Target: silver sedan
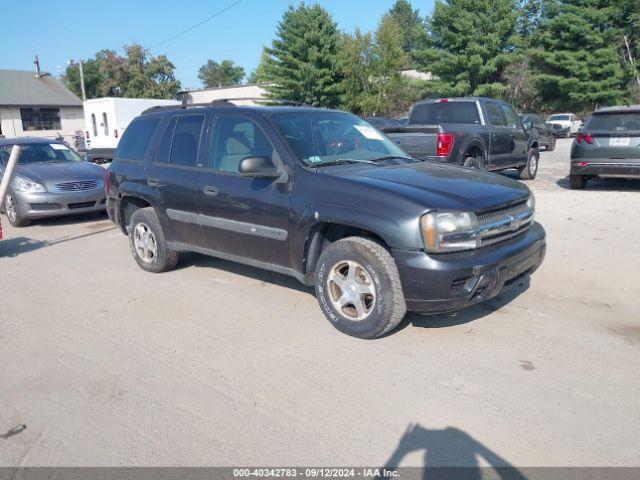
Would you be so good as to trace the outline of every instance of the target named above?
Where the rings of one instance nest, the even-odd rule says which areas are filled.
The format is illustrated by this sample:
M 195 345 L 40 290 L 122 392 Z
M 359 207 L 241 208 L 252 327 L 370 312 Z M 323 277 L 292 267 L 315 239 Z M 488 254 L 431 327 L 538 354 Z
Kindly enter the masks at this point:
M 0 139 L 0 179 L 7 164 L 13 145 L 20 145 L 21 154 L 4 203 L 3 209 L 10 223 L 16 227 L 27 226 L 32 219 L 105 210 L 105 169 L 85 161 L 64 143 L 40 138 Z

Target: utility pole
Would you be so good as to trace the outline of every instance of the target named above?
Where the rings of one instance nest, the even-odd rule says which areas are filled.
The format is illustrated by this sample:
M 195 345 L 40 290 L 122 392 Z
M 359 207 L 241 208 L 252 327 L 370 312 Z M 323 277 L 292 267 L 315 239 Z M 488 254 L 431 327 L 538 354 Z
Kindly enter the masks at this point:
M 79 68 L 80 82 L 82 98 L 83 102 L 86 101 L 86 95 L 84 79 L 83 67 L 83 63 L 80 59 L 78 63 Z M 72 59 L 68 60 L 68 65 L 73 65 L 74 61 L 75 60 Z

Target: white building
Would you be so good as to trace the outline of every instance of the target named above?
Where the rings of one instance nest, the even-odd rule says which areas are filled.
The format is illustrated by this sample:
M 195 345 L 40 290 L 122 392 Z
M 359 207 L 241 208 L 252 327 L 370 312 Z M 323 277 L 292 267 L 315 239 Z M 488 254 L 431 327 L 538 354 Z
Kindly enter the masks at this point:
M 187 98 L 188 103 L 209 103 L 215 100 L 230 99 L 237 100 L 234 103 L 238 105 L 254 105 L 257 103 L 250 99 L 259 99 L 266 98 L 266 84 L 246 84 L 241 85 L 193 90 L 183 91 L 178 94 L 178 99 Z M 237 99 L 247 99 L 245 100 L 239 100 Z
M 75 132 L 84 128 L 84 120 L 82 102 L 79 98 L 63 85 L 61 81 L 46 73 L 37 74 L 29 71 L 0 70 L 0 134 L 6 138 L 27 136 L 48 137 L 56 137 L 59 133 L 63 135 L 67 141 L 71 142 Z

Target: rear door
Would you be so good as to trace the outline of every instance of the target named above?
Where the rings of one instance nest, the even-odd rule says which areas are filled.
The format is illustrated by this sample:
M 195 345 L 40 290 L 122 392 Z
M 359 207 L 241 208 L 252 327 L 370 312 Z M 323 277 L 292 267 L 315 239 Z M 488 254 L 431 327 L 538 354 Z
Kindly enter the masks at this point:
M 594 159 L 617 160 L 640 162 L 640 111 L 630 112 L 594 113 L 588 120 L 583 129 L 583 135 L 590 135 L 592 144 L 583 139 L 580 141 L 581 153 L 586 158 Z
M 485 111 L 488 122 L 491 126 L 489 160 L 489 167 L 501 167 L 508 163 L 511 137 L 511 130 L 507 125 L 504 115 L 497 102 L 485 102 L 483 106 Z
M 500 106 L 504 114 L 510 133 L 510 140 L 509 144 L 508 155 L 505 159 L 505 165 L 520 165 L 525 163 L 527 158 L 529 143 L 529 133 L 523 126 L 521 118 L 514 112 L 512 108 L 505 104 L 501 104 Z
M 246 115 L 233 113 L 216 115 L 210 128 L 207 141 L 207 156 L 198 187 L 199 210 L 199 222 L 201 226 L 200 246 L 218 252 L 286 267 L 290 266 L 288 233 L 290 190 L 292 179 L 291 174 L 287 183 L 278 183 L 273 179 L 246 177 L 239 174 L 238 167 L 241 160 L 251 156 L 267 156 L 277 165 L 282 161 L 259 120 Z
M 149 164 L 145 172 L 147 187 L 155 191 L 161 203 L 160 207 L 166 214 L 162 220 L 167 223 L 165 231 L 168 241 L 192 245 L 198 243 L 200 233 L 197 221 L 197 190 L 201 167 L 201 162 L 199 158 L 205 120 L 205 113 L 186 113 L 172 116 L 166 125 L 153 162 Z

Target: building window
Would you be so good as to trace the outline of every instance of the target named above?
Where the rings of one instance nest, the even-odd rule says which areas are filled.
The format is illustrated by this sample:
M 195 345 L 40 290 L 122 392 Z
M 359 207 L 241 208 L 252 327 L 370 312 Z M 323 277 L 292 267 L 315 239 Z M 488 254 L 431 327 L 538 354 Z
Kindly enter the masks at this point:
M 20 112 L 22 123 L 23 131 L 56 130 L 61 130 L 61 124 L 59 108 L 20 108 Z

